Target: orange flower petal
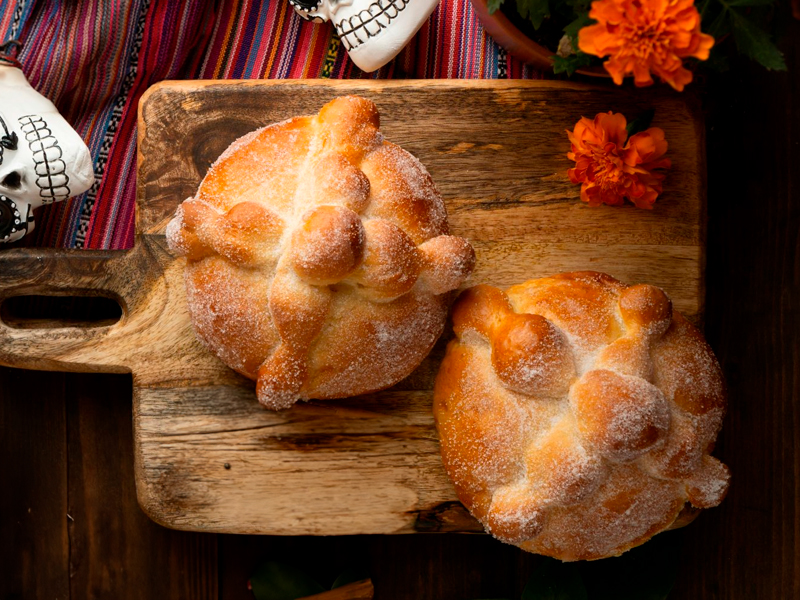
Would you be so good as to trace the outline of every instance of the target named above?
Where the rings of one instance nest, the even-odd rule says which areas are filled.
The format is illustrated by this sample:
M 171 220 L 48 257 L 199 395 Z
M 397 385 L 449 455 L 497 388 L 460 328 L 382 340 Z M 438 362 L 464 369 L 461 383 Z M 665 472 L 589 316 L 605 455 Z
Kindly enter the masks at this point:
M 633 69 L 634 77 L 634 82 L 637 87 L 645 87 L 653 84 L 653 80 L 650 75 L 650 71 L 645 63 L 636 62 Z
M 628 152 L 624 161 L 628 164 L 633 165 L 652 161 L 659 158 L 667 151 L 668 145 L 664 137 L 664 132 L 659 128 L 652 127 L 645 131 L 635 134 L 630 138 Z M 635 163 L 628 158 L 628 155 L 637 159 Z
M 696 52 L 692 56 L 701 60 L 707 60 L 711 49 L 715 45 L 715 40 L 712 36 L 705 34 L 699 34 L 700 38 L 700 44 Z
M 622 84 L 626 71 L 624 67 L 622 67 L 612 56 L 612 58 L 604 62 L 603 66 L 606 70 L 611 76 L 615 84 L 620 85 Z
M 602 57 L 607 55 L 616 48 L 616 40 L 614 36 L 610 35 L 605 27 L 598 25 L 591 25 L 583 28 L 579 31 L 578 44 L 579 49 L 585 53 Z
M 692 73 L 686 69 L 681 67 L 670 73 L 659 74 L 663 80 L 668 83 L 677 91 L 683 91 L 685 85 L 691 82 L 693 77 Z
M 623 145 L 627 139 L 627 122 L 625 117 L 620 113 L 615 114 L 610 111 L 607 113 L 599 113 L 595 118 L 594 122 L 595 126 L 605 134 L 604 137 L 607 141 L 613 144 Z
M 566 172 L 571 182 L 581 184 L 581 200 L 592 206 L 607 205 L 621 205 L 628 199 L 638 207 L 650 209 L 662 190 L 661 182 L 665 177 L 663 170 L 671 166 L 670 160 L 662 157 L 669 148 L 662 129 L 653 127 L 628 138 L 626 127 L 627 122 L 623 114 L 610 112 L 597 114 L 592 120 L 583 117 L 575 125 L 572 131 L 566 132 L 572 144 L 572 150 L 566 156 L 576 164 Z
M 621 84 L 625 76 L 633 75 L 636 86 L 647 86 L 653 83 L 651 73 L 658 75 L 661 79 L 680 91 L 693 79 L 691 73 L 682 66 L 682 59 L 691 56 L 706 61 L 714 44 L 714 38 L 700 32 L 700 16 L 692 0 L 595 0 L 588 15 L 598 22 L 579 30 L 578 45 L 583 52 L 605 58 L 604 67 L 617 85 Z

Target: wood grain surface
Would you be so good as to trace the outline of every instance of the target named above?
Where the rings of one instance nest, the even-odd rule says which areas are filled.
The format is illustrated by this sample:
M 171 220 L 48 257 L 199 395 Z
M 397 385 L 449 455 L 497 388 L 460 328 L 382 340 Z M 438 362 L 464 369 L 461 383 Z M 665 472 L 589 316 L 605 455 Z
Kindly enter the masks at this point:
M 284 560 L 304 567 L 316 577 L 330 581 L 352 561 L 369 565 L 377 600 L 462 600 L 474 598 L 518 598 L 540 558 L 482 535 L 286 537 L 189 533 L 164 529 L 145 518 L 137 505 L 134 487 L 130 375 L 62 374 L 0 368 L 0 456 L 3 462 L 0 519 L 0 598 L 138 598 L 253 600 L 246 581 L 261 560 Z M 798 407 L 800 368 L 800 196 L 800 144 L 800 21 L 793 21 L 785 6 L 789 34 L 782 45 L 790 71 L 770 74 L 754 63 L 741 65 L 705 85 L 695 81 L 689 91 L 701 92 L 708 115 L 709 203 L 706 336 L 718 355 L 729 383 L 730 406 L 715 454 L 733 469 L 734 478 L 730 494 L 719 508 L 702 514 L 691 526 L 672 534 L 684 536 L 677 583 L 669 597 L 676 600 L 800 599 L 800 553 L 798 549 L 800 414 Z M 70 464 L 80 453 L 67 451 L 68 437 L 77 431 L 96 451 L 84 459 L 95 466 L 95 476 L 84 480 Z M 72 538 L 91 546 L 96 536 L 125 542 L 103 545 L 103 550 L 69 557 Z M 68 510 L 70 492 L 87 499 Z
M 0 256 L 5 275 L 0 295 L 92 293 L 118 299 L 124 314 L 118 323 L 89 328 L 0 328 L 0 363 L 27 368 L 133 372 L 136 477 L 139 502 L 155 521 L 178 529 L 261 534 L 344 534 L 482 530 L 459 503 L 441 466 L 430 406 L 432 384 L 445 339 L 414 373 L 391 390 L 349 400 L 302 404 L 280 414 L 263 410 L 254 400 L 253 383 L 234 373 L 200 345 L 190 328 L 182 277 L 184 262 L 170 256 L 163 233 L 179 202 L 193 193 L 211 162 L 236 138 L 262 125 L 315 111 L 334 96 L 355 92 L 372 98 L 380 106 L 384 135 L 419 157 L 431 173 L 448 205 L 452 232 L 471 239 L 479 260 L 471 281 L 504 286 L 563 271 L 590 269 L 605 271 L 627 282 L 649 282 L 663 287 L 689 319 L 698 320 L 703 300 L 705 199 L 703 130 L 696 105 L 675 94 L 645 94 L 634 98 L 606 89 L 556 82 L 173 82 L 153 87 L 140 104 L 137 240 L 134 251 L 107 254 L 7 252 Z M 672 172 L 656 210 L 590 208 L 578 201 L 579 188 L 566 178 L 568 141 L 564 132 L 581 117 L 612 107 L 632 118 L 650 104 L 656 108 L 656 125 L 664 129 L 671 144 Z
M 374 596 L 374 587 L 371 580 L 364 580 L 342 586 L 333 590 L 297 599 L 299 600 L 372 600 Z

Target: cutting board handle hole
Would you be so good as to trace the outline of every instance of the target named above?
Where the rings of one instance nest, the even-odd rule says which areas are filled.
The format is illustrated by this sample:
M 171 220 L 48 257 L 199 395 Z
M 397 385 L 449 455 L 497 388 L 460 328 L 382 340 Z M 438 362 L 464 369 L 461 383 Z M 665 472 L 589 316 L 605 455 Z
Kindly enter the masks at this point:
M 0 318 L 8 327 L 24 329 L 34 329 L 72 327 L 84 328 L 109 326 L 119 321 L 122 316 L 122 309 L 117 299 L 100 296 L 65 296 L 21 295 L 4 299 L 0 305 Z

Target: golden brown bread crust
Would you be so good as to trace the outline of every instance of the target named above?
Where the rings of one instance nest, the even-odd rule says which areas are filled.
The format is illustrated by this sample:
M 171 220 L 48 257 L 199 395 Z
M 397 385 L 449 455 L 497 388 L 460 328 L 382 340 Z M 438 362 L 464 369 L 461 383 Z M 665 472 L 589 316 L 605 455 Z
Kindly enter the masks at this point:
M 645 285 L 626 286 L 608 275 L 583 271 L 530 281 L 506 291 L 483 285 L 467 289 L 452 309 L 455 339 L 450 342 L 435 384 L 434 411 L 444 466 L 465 506 L 498 538 L 529 551 L 567 560 L 594 559 L 618 555 L 675 524 L 692 520 L 685 503 L 701 509 L 717 505 L 727 492 L 730 477 L 727 467 L 710 455 L 726 408 L 724 382 L 717 360 L 699 332 L 672 308 L 671 300 L 657 287 Z
M 257 381 L 258 400 L 271 409 L 287 408 L 299 399 L 346 397 L 386 388 L 408 375 L 428 353 L 443 330 L 450 292 L 460 286 L 474 267 L 474 251 L 466 240 L 449 235 L 445 205 L 425 168 L 409 153 L 382 139 L 376 105 L 361 97 L 343 97 L 326 104 L 318 115 L 299 117 L 255 131 L 234 142 L 210 169 L 194 198 L 184 201 L 166 230 L 171 250 L 187 257 L 186 282 L 189 308 L 197 336 L 230 367 Z

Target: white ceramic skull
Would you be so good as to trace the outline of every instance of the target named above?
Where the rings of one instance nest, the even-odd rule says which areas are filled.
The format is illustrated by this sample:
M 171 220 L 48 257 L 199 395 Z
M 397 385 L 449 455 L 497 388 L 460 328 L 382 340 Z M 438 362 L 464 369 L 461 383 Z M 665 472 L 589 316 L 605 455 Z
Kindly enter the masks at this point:
M 94 182 L 93 166 L 89 150 L 81 138 L 64 119 L 52 103 L 32 88 L 19 68 L 0 63 L 0 242 L 12 242 L 21 238 L 34 227 L 33 210 L 42 205 L 60 201 L 87 191 Z
M 397 55 L 420 28 L 436 7 L 440 0 L 289 0 L 295 9 L 303 18 L 320 22 L 332 21 L 352 61 L 365 72 L 371 72 L 381 67 Z

